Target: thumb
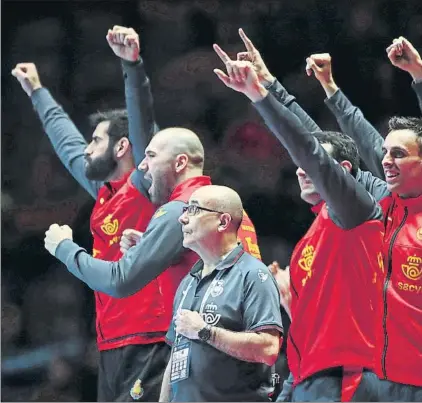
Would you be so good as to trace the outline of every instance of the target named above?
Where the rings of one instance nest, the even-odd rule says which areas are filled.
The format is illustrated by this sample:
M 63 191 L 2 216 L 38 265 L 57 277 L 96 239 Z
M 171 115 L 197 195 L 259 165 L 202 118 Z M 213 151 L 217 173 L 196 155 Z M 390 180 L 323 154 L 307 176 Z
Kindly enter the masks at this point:
M 213 71 L 223 83 L 227 86 L 229 86 L 230 82 L 230 78 L 221 70 L 219 69 L 214 69 Z

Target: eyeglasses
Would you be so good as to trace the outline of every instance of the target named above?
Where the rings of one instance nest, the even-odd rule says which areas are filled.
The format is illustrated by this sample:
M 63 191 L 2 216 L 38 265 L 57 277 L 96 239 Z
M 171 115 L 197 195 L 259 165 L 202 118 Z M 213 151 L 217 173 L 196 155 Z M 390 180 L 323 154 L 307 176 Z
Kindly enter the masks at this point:
M 188 216 L 193 216 L 198 214 L 200 210 L 222 214 L 224 214 L 223 212 L 214 210 L 199 206 L 195 204 L 192 204 L 182 208 L 183 213 L 187 213 Z

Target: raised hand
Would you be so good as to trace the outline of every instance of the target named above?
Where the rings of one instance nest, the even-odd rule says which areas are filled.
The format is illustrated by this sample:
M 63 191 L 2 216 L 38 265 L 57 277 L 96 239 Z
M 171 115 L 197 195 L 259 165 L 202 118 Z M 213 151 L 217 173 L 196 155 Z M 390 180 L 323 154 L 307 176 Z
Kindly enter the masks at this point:
M 263 99 L 267 95 L 268 91 L 263 86 L 260 82 L 251 62 L 236 60 L 231 60 L 227 53 L 222 50 L 218 45 L 214 44 L 213 47 L 215 51 L 225 65 L 228 74 L 219 69 L 214 69 L 214 72 L 226 86 L 236 91 L 244 93 L 253 103 Z
M 331 57 L 328 53 L 321 54 L 314 54 L 310 56 L 306 59 L 306 72 L 309 77 L 313 73 L 322 86 L 328 97 L 332 96 L 338 89 L 337 85 L 335 83 L 332 74 L 332 70 Z
M 422 80 L 422 61 L 421 57 L 419 53 L 407 39 L 401 36 L 401 37 L 394 39 L 393 42 L 386 50 L 388 57 L 392 65 L 399 68 L 404 71 L 408 72 L 414 80 Z
M 12 71 L 11 74 L 18 80 L 21 85 L 23 90 L 27 93 L 28 96 L 31 96 L 32 92 L 42 87 L 37 69 L 34 63 L 18 63 Z
M 138 60 L 140 52 L 140 46 L 139 37 L 135 30 L 131 28 L 124 27 L 115 25 L 113 29 L 108 31 L 106 38 L 109 45 L 115 54 L 119 57 L 125 60 L 134 62 Z
M 262 85 L 269 85 L 273 83 L 275 78 L 269 71 L 264 62 L 259 51 L 255 47 L 251 40 L 246 35 L 242 28 L 239 29 L 239 34 L 246 48 L 246 52 L 241 52 L 237 54 L 237 60 L 242 61 L 247 61 L 251 63 Z

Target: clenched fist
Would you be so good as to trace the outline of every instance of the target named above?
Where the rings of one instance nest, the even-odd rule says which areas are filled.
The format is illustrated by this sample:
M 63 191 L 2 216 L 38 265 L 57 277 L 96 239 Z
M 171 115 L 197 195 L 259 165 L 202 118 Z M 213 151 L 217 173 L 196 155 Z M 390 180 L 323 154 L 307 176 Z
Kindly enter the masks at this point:
M 338 89 L 338 88 L 334 81 L 332 73 L 331 57 L 327 52 L 322 54 L 314 54 L 310 56 L 306 59 L 306 72 L 308 76 L 311 76 L 313 72 L 315 76 L 320 83 L 326 93 L 327 97 L 332 96 Z
M 410 42 L 405 38 L 401 36 L 401 37 L 394 39 L 393 42 L 386 50 L 388 57 L 392 65 L 401 69 L 409 73 L 415 81 L 422 79 L 422 60 L 420 55 Z
M 23 89 L 27 94 L 29 96 L 36 90 L 42 87 L 36 66 L 32 63 L 20 63 L 15 66 L 11 73 L 18 80 L 21 85 Z
M 206 324 L 199 313 L 195 311 L 185 310 L 187 309 L 181 309 L 176 313 L 175 320 L 176 333 L 180 334 L 191 340 L 195 340 L 199 339 L 198 332 L 206 326 Z
M 57 224 L 52 224 L 46 232 L 44 241 L 45 243 L 45 247 L 49 253 L 55 256 L 56 249 L 62 241 L 68 239 L 73 241 L 72 229 L 66 225 L 60 226 Z
M 106 38 L 109 45 L 115 54 L 119 57 L 125 60 L 134 62 L 138 60 L 140 52 L 140 46 L 139 37 L 135 30 L 131 28 L 124 27 L 115 25 L 113 29 L 108 31 Z
M 120 249 L 123 254 L 125 254 L 130 248 L 138 243 L 141 239 L 143 235 L 143 233 L 139 231 L 132 229 L 127 229 L 123 231 L 120 242 Z

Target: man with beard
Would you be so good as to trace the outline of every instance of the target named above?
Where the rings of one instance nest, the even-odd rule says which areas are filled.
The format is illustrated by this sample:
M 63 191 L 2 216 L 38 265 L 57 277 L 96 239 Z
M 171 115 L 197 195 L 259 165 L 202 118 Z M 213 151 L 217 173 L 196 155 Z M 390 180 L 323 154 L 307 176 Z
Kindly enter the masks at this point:
M 121 256 L 119 242 L 123 231 L 129 227 L 144 232 L 155 210 L 148 196 L 149 183 L 144 180 L 142 172 L 135 169 L 132 153 L 132 147 L 128 138 L 128 120 L 126 111 L 115 110 L 94 115 L 90 120 L 95 128 L 89 145 L 63 110 L 52 97 L 47 89 L 43 88 L 35 65 L 31 63 L 20 63 L 12 72 L 30 98 L 49 138 L 63 164 L 96 201 L 91 217 L 91 230 L 93 237 L 93 256 L 106 261 L 117 261 Z M 160 292 L 160 285 L 174 280 L 161 276 L 157 280 L 129 298 L 118 299 L 104 293 L 95 291 L 97 343 L 100 354 L 98 386 L 98 401 L 129 401 L 131 385 L 135 386 L 136 397 L 149 401 L 158 400 L 162 377 L 169 355 L 169 349 L 163 340 L 168 327 L 168 320 Z M 141 61 L 135 65 L 123 63 L 126 78 L 133 81 L 139 93 L 140 98 L 144 100 L 149 97 L 149 83 L 136 81 L 142 74 L 143 66 Z M 142 318 L 134 322 L 133 317 Z
M 196 187 L 210 184 L 210 178 L 202 175 L 204 156 L 203 146 L 195 134 L 185 129 L 171 129 L 155 136 L 145 153 L 146 140 L 157 130 L 154 118 L 149 80 L 145 74 L 142 61 L 139 55 L 139 38 L 133 29 L 116 26 L 107 33 L 107 40 L 114 53 L 122 59 L 125 81 L 126 98 L 129 120 L 129 137 L 136 166 L 144 159 L 142 166 L 151 163 L 149 177 L 152 181 L 151 190 L 149 182 L 145 185 L 143 172 L 133 172 L 130 177 L 140 193 L 149 197 L 158 205 L 168 203 L 157 211 L 147 226 L 126 225 L 117 227 L 131 242 L 142 234 L 142 241 L 137 243 L 136 247 L 119 260 L 120 254 L 113 259 L 94 253 L 92 258 L 73 242 L 63 242 L 65 248 L 56 248 L 63 239 L 71 239 L 71 229 L 53 224 L 47 232 L 45 244 L 50 253 L 56 255 L 56 249 L 60 249 L 60 260 L 66 263 L 70 271 L 100 295 L 112 299 L 132 296 L 125 301 L 134 301 L 131 307 L 113 311 L 116 320 L 131 323 L 132 327 L 144 329 L 141 335 L 152 348 L 156 345 L 161 346 L 171 320 L 172 302 L 178 285 L 197 259 L 197 255 L 183 250 L 181 226 L 178 220 L 183 207 Z M 148 366 L 140 361 L 135 363 L 131 355 L 117 352 L 120 356 L 109 354 L 107 365 L 118 374 L 134 362 L 133 369 L 127 372 L 135 373 L 137 377 L 119 382 L 116 376 L 110 378 L 111 388 L 126 389 L 113 399 L 127 399 L 127 386 L 132 386 L 131 396 L 136 399 L 157 401 L 161 379 L 168 359 L 167 349 L 164 354 L 155 354 L 151 361 L 155 368 L 155 372 L 148 372 Z M 260 257 L 255 230 L 249 218 L 245 214 L 238 236 L 246 250 L 255 256 Z M 123 194 L 115 193 L 116 209 L 141 215 L 144 204 L 142 200 L 133 201 L 134 208 Z M 114 218 L 106 215 L 98 232 L 104 229 L 113 231 L 116 226 Z M 25 67 L 14 72 L 21 72 L 22 85 L 38 81 L 28 75 Z M 55 112 L 51 105 L 44 108 L 51 113 L 42 120 L 51 125 L 51 116 Z M 58 148 L 67 139 L 61 133 L 69 130 L 59 129 Z M 75 158 L 66 156 L 65 165 L 75 164 Z M 134 300 L 140 289 L 142 294 L 142 301 Z M 99 194 L 97 203 L 103 204 L 105 199 Z M 114 237 L 112 247 L 117 247 L 118 238 Z M 34 98 L 39 91 L 46 93 L 46 89 L 39 89 L 34 92 Z M 129 338 L 136 338 L 138 334 L 134 330 Z M 71 123 L 65 114 L 65 122 Z M 149 373 L 153 379 L 148 383 Z M 64 114 L 55 103 L 55 108 Z M 83 140 L 79 134 L 79 143 Z M 102 139 L 93 139 L 96 143 Z M 73 258 L 70 249 L 75 252 Z

